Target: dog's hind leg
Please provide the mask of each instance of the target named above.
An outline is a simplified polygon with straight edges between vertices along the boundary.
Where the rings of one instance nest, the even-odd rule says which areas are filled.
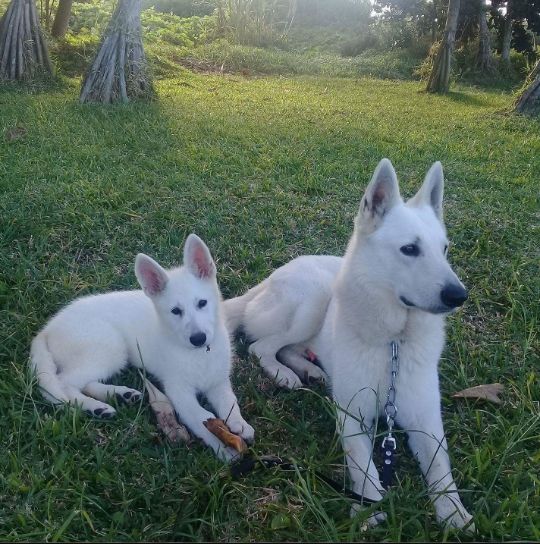
[[[269,336],[256,341],[249,346],[249,352],[257,356],[263,369],[267,375],[274,379],[279,386],[291,389],[294,389],[302,386],[302,382],[295,372],[277,360],[276,355],[279,350],[283,347],[283,339],[276,336]]]
[[[111,406],[105,403],[90,397],[84,394],[75,386],[64,384],[64,388],[69,398],[70,403],[76,404],[81,407],[81,409],[90,415],[104,419],[113,418],[117,411]]]
[[[310,380],[328,382],[328,375],[318,366],[306,359],[299,351],[296,347],[290,346],[286,346],[277,352],[277,359],[291,369],[308,384]]]
[[[142,397],[142,393],[134,389],[123,386],[111,385],[95,381],[88,384],[83,388],[83,393],[96,399],[106,402],[109,398],[113,398],[115,397],[128,404],[133,404],[138,402]]]

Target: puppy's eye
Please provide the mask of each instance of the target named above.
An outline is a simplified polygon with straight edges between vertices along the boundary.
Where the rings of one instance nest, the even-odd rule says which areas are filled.
[[[401,247],[400,250],[404,255],[414,257],[418,256],[420,254],[420,250],[417,244],[409,244]]]
[[[182,310],[178,307],[175,307],[170,311],[175,315],[181,316],[183,314]]]
[[[198,303],[198,307],[199,309],[205,307],[207,304],[207,300],[203,299],[201,299]]]

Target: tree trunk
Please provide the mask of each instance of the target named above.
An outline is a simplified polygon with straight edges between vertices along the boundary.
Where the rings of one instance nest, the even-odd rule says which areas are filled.
[[[47,46],[40,28],[34,0],[12,0],[0,22],[0,81],[7,80],[29,80],[38,75],[51,76],[53,69],[49,56]]]
[[[52,36],[56,38],[60,38],[64,37],[67,31],[70,17],[73,0],[59,0],[59,2],[51,32]]]
[[[448,13],[443,37],[436,55],[427,87],[428,92],[446,93],[449,89],[449,85],[451,69],[451,60],[453,55],[460,5],[460,0],[449,0]]]
[[[501,55],[501,61],[503,65],[510,66],[510,54],[512,34],[512,0],[507,1],[506,13],[504,22]]]
[[[487,14],[484,5],[484,0],[480,0],[478,19],[479,29],[479,47],[477,55],[476,64],[478,70],[484,73],[492,73],[494,70],[494,65],[491,48],[491,39],[486,16]]]
[[[148,71],[142,43],[142,32],[140,19],[141,5],[141,0],[119,0],[116,10],[113,14],[100,48],[94,61],[86,75],[81,89],[80,102],[94,102],[105,103],[128,102],[134,99],[150,98],[153,94],[152,84]]]
[[[528,83],[524,90],[515,103],[514,110],[519,113],[534,112],[540,112],[540,59],[534,68],[528,78]]]

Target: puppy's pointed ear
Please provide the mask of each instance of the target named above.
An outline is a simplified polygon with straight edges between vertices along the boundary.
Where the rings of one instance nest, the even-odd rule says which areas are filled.
[[[209,250],[205,243],[196,234],[190,234],[186,240],[184,248],[184,264],[192,274],[201,279],[207,279],[215,277],[216,273],[216,268]]]
[[[432,165],[427,174],[421,187],[415,196],[409,200],[410,205],[417,206],[427,205],[431,206],[439,220],[442,222],[443,218],[443,206],[444,178],[443,169],[441,163],[438,161]]]
[[[162,292],[166,287],[168,280],[167,272],[154,260],[150,257],[140,252],[135,259],[135,273],[140,285],[147,296],[152,297]]]
[[[375,230],[389,210],[401,201],[397,177],[392,164],[389,159],[383,158],[376,168],[371,180],[361,201],[359,211],[357,217],[357,224],[364,230],[368,232]]]

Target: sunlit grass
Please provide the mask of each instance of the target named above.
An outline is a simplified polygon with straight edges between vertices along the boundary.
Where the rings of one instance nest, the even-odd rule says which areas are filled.
[[[331,416],[318,392],[277,390],[240,346],[234,380],[245,415],[258,430],[255,452],[288,455],[309,469],[307,473],[257,472],[242,481],[231,482],[226,469],[202,446],[172,448],[158,439],[147,406],[120,407],[116,421],[99,423],[69,409],[52,410],[37,394],[25,372],[29,341],[52,313],[77,295],[136,286],[132,263],[137,252],[146,251],[167,266],[179,263],[184,237],[193,230],[205,239],[216,256],[223,295],[236,295],[291,258],[304,253],[343,253],[361,195],[375,165],[385,155],[395,163],[404,195],[412,195],[432,161],[442,160],[446,175],[446,219],[452,244],[451,260],[472,294],[464,310],[449,319],[449,341],[441,365],[444,416],[456,478],[482,539],[501,540],[538,539],[540,523],[537,470],[539,434],[538,397],[538,186],[540,138],[539,122],[502,113],[512,99],[507,95],[463,88],[443,98],[419,93],[418,83],[347,79],[218,77],[187,74],[158,84],[158,102],[111,108],[79,106],[77,80],[43,93],[28,94],[20,90],[0,92],[0,329],[1,333],[0,428],[0,537],[4,540],[257,540],[358,540],[361,521],[348,519],[349,503],[314,477],[313,469],[343,477],[342,459]],[[387,500],[388,522],[364,536],[376,540],[429,540],[456,539],[437,526],[416,465],[403,450],[398,471],[399,482]],[[453,400],[450,394],[472,384],[502,381],[507,389],[502,407]],[[140,388],[137,377],[130,373],[122,380]]]

